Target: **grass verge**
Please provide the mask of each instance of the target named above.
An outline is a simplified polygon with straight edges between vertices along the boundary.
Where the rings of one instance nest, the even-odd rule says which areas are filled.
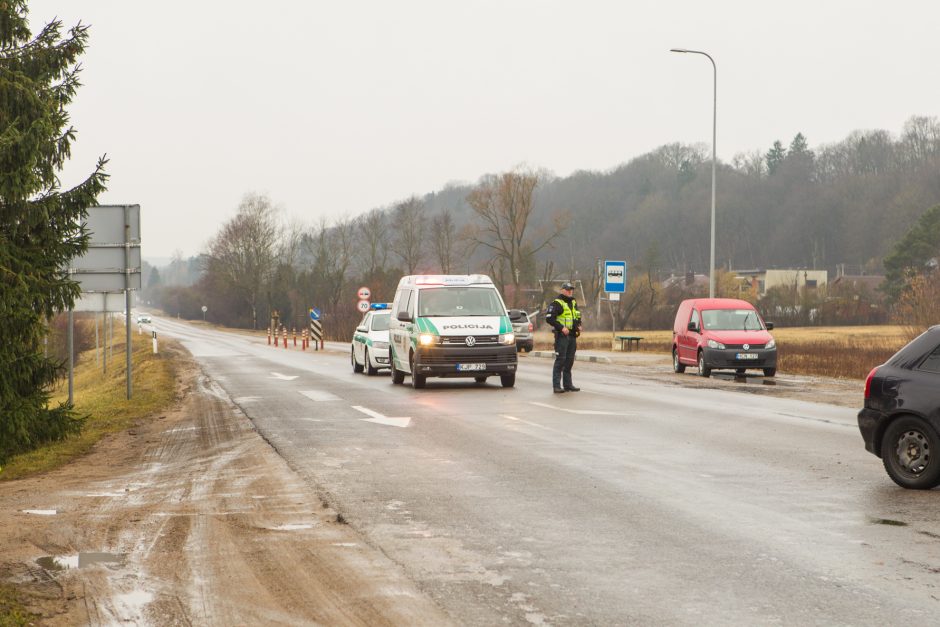
[[[129,428],[138,420],[168,407],[174,402],[176,390],[175,379],[176,370],[171,353],[163,348],[159,354],[152,353],[152,339],[148,336],[132,332],[132,400],[126,399],[126,358],[123,326],[118,331],[116,326],[115,343],[107,361],[107,371],[104,371],[101,351],[89,350],[79,355],[75,366],[73,392],[73,400],[79,414],[88,416],[81,433],[68,439],[43,446],[33,451],[12,457],[0,473],[0,480],[11,480],[57,468],[86,453],[104,436]],[[54,405],[68,398],[67,379],[63,379],[56,388],[52,400]]]
[[[908,342],[910,333],[905,327],[889,325],[874,326],[778,328],[771,332],[778,344],[778,371],[783,373],[856,379],[864,379],[872,368],[882,363]],[[640,352],[671,354],[672,338],[671,330],[618,331],[617,335],[635,335],[642,336]],[[620,341],[613,341],[609,332],[586,332],[578,340],[579,349],[609,350],[620,351]],[[552,350],[552,336],[546,332],[540,332],[535,335],[536,350]]]
[[[28,612],[24,605],[19,600],[15,587],[4,584],[0,584],[0,627],[22,627],[35,624],[39,616],[35,614]]]

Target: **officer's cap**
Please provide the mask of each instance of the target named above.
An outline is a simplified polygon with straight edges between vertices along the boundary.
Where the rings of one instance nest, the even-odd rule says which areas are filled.
[[[574,290],[574,286],[573,284],[569,282],[565,282],[561,287],[562,290]]]

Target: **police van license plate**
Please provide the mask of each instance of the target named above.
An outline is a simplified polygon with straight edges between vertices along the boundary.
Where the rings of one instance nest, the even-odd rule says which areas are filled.
[[[759,358],[758,354],[754,353],[736,353],[736,359],[741,360],[755,360]]]
[[[457,365],[457,371],[481,371],[486,369],[486,363],[461,363]]]

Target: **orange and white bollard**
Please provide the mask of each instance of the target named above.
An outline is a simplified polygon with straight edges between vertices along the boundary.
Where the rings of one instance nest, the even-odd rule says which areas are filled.
[[[297,337],[296,328],[294,328],[292,329],[293,339],[293,344],[295,348],[297,345]]]
[[[302,350],[306,350],[307,344],[307,333],[305,328],[303,331],[302,329]]]
[[[285,325],[283,329],[283,345],[286,350],[288,347],[288,333]]]
[[[268,345],[271,345],[272,341],[271,335],[271,331],[270,326],[267,331],[267,341]]]

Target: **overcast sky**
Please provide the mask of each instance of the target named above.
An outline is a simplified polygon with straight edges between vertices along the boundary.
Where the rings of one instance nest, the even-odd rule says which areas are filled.
[[[111,179],[101,204],[140,203],[144,258],[198,255],[247,192],[265,193],[291,217],[309,222],[359,214],[373,208],[522,165],[565,176],[577,170],[607,170],[671,141],[710,144],[712,128],[712,67],[704,56],[669,53],[674,46],[708,51],[718,64],[718,157],[729,162],[737,152],[761,150],[803,131],[812,147],[839,141],[855,129],[885,129],[897,135],[910,115],[939,115],[940,2],[791,0],[784,2],[469,0],[250,1],[244,0],[34,0],[29,3],[33,31],[57,15],[68,27],[79,21],[91,25],[81,88],[70,112],[79,136],[62,184],[73,185],[92,171],[97,156],[108,153]]]

